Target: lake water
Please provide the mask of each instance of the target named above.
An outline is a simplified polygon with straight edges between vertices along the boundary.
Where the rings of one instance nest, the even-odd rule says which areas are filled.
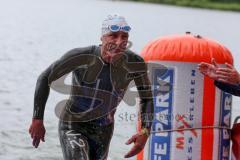
[[[33,106],[33,96],[37,77],[45,68],[67,51],[73,48],[86,46],[100,43],[100,27],[103,19],[110,13],[118,13],[125,16],[132,27],[130,39],[133,43],[132,50],[139,53],[145,44],[151,40],[161,36],[186,33],[184,31],[190,31],[194,34],[199,34],[216,40],[223,44],[230,49],[234,57],[236,69],[240,70],[240,64],[238,63],[240,58],[240,51],[239,47],[240,39],[239,33],[240,23],[240,13],[175,7],[171,6],[141,3],[111,1],[91,0],[41,0],[37,1],[27,0],[0,0],[0,76],[0,106],[1,110],[0,115],[0,124],[1,128],[0,133],[0,160],[61,160],[62,156],[57,133],[57,126],[58,120],[54,113],[55,104],[66,97],[52,90],[47,103],[45,112],[46,142],[40,144],[39,149],[34,149],[31,145],[31,139],[28,133],[28,128],[31,121]],[[135,122],[128,119],[123,121],[116,117],[116,125],[114,135],[112,141],[109,155],[112,160],[123,159],[123,155],[132,147],[124,144],[127,139],[135,133]],[[121,103],[116,115],[135,114],[135,107],[131,107]],[[233,108],[233,118],[240,113],[239,98],[234,97]]]

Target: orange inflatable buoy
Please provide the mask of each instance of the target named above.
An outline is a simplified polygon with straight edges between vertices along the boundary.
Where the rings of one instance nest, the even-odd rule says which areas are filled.
[[[153,85],[154,105],[154,117],[152,125],[152,132],[144,150],[137,157],[138,160],[216,160],[229,159],[230,155],[230,136],[231,132],[230,127],[231,123],[231,105],[232,97],[230,94],[223,92],[214,86],[214,81],[204,76],[197,70],[197,65],[201,62],[206,62],[210,63],[213,57],[218,64],[224,66],[225,63],[233,64],[233,59],[229,50],[218,42],[198,35],[196,36],[188,33],[184,35],[177,35],[162,37],[148,43],[142,50],[141,55],[148,64],[149,76]],[[172,88],[167,92],[162,92],[162,82],[166,82]],[[164,71],[162,66],[166,66]]]

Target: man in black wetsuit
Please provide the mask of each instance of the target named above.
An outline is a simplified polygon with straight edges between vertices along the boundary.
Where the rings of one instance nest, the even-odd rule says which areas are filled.
[[[203,62],[199,64],[198,68],[201,73],[205,75],[214,80],[214,84],[220,89],[225,92],[229,93],[236,96],[240,96],[240,75],[238,71],[230,64],[226,63],[226,67],[219,67],[214,59],[212,59],[212,64]],[[231,131],[232,149],[232,153],[233,153],[231,157],[232,160],[239,160],[240,158],[240,123],[236,123],[240,117],[238,115],[234,121],[233,127],[232,127]]]
[[[127,49],[128,39],[130,28],[124,17],[116,15],[109,16],[103,21],[102,28],[102,35],[101,39],[102,43],[100,46],[91,46],[83,48],[79,48],[71,50],[47,68],[39,77],[36,86],[34,101],[34,110],[32,122],[29,131],[33,140],[33,146],[38,147],[40,141],[44,141],[45,130],[43,122],[45,104],[49,95],[50,85],[56,82],[63,77],[72,71],[72,86],[70,86],[70,98],[57,106],[57,110],[61,110],[59,124],[59,136],[64,158],[64,160],[103,160],[107,159],[110,141],[111,140],[114,127],[114,114],[117,106],[123,98],[129,84],[133,79],[138,90],[140,98],[140,108],[141,132],[134,135],[127,141],[127,145],[134,142],[134,147],[125,155],[125,158],[132,157],[141,151],[144,147],[149,135],[151,128],[151,115],[153,112],[153,103],[151,87],[147,74],[147,67],[142,58],[131,51]],[[66,94],[62,89],[54,89]]]

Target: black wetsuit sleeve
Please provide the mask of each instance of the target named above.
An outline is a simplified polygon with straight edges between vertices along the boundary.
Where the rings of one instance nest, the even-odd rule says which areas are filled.
[[[75,69],[77,64],[73,65],[71,65],[71,60],[74,60],[76,56],[81,55],[85,53],[87,54],[89,53],[91,49],[90,47],[85,47],[87,48],[80,48],[74,49],[68,52],[58,60],[51,64],[47,69],[42,72],[38,78],[36,85],[34,97],[34,101],[33,118],[36,119],[43,119],[44,115],[45,106],[49,95],[51,82],[72,71]],[[85,60],[81,60],[84,62],[78,62],[81,63],[87,63],[87,61]],[[54,72],[58,72],[57,74]],[[70,62],[68,63],[65,62]]]
[[[231,94],[236,96],[240,96],[240,85],[235,85],[224,83],[219,81],[215,81],[214,83],[217,87],[223,91]]]
[[[153,97],[152,93],[150,80],[149,80],[147,72],[147,67],[143,60],[142,59],[141,65],[144,65],[144,71],[142,72],[135,78],[134,79],[139,95],[140,99],[140,109],[141,123],[141,127],[150,129],[152,124],[154,108],[153,103]]]
[[[142,128],[146,128],[150,129],[152,124],[153,116],[153,112],[154,108],[153,105],[153,101],[151,87],[150,82],[148,78],[147,74],[146,74],[134,79],[135,83],[137,87],[140,98],[140,110],[141,122],[141,126]]]

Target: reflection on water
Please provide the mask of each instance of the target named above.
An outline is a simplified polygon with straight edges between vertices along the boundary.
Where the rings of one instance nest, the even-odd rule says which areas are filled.
[[[0,68],[1,82],[0,94],[1,120],[0,159],[9,160],[33,160],[38,159],[57,160],[62,159],[62,155],[57,136],[57,119],[54,113],[54,107],[58,102],[66,97],[57,93],[52,90],[46,106],[45,122],[45,126],[47,130],[45,143],[41,143],[38,149],[31,148],[31,140],[28,134],[28,128],[31,120],[33,104],[33,95],[37,76],[51,63],[58,58],[65,52],[73,48],[100,43],[100,29],[101,23],[107,14],[112,13],[118,13],[126,16],[132,28],[130,39],[133,43],[132,50],[139,52],[145,44],[156,37],[188,31],[215,39],[224,44],[231,50],[236,61],[240,58],[238,48],[240,40],[238,33],[240,26],[240,13],[183,8],[169,6],[129,2],[107,1],[91,0],[93,1],[81,0],[71,0],[67,1],[61,0],[44,0],[38,1],[24,0],[20,1],[16,0],[9,0],[1,3],[0,8]],[[135,133],[135,121],[126,121],[122,122],[117,120],[116,124],[114,137],[111,144],[110,151],[110,155],[111,159],[122,159],[123,155],[132,147],[123,144],[129,137]],[[122,102],[117,113],[119,115],[126,113],[135,114],[135,107],[130,107]],[[234,117],[240,113],[240,109],[238,109],[239,99],[235,98],[233,103],[234,107],[233,112]],[[236,67],[240,70],[240,64],[236,63]]]

